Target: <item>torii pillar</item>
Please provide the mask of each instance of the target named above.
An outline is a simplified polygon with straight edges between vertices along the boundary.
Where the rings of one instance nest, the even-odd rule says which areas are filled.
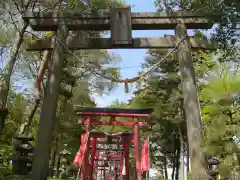
[[[139,135],[140,131],[138,122],[138,118],[136,116],[134,119],[135,124],[134,127],[134,150],[136,161],[136,180],[142,180],[141,167],[141,161],[140,146],[140,137]]]

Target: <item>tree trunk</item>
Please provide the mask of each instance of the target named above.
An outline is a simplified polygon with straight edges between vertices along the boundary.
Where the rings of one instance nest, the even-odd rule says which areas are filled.
[[[185,170],[184,165],[185,167],[184,162],[184,151],[185,153],[184,148],[184,141],[181,129],[179,126],[179,133],[180,147],[180,156],[181,158],[180,163],[181,161],[180,168],[180,178],[181,180],[185,180],[185,176],[184,175],[185,172],[183,171]]]
[[[39,107],[40,103],[40,99],[36,99],[35,102],[35,104],[28,118],[28,121],[26,125],[26,132],[23,133],[28,136],[29,132],[33,119],[38,107]]]
[[[181,155],[180,150],[180,144],[178,139],[177,138],[178,144],[178,146],[176,154],[176,159],[175,157],[176,162],[176,166],[175,170],[176,168],[175,173],[175,180],[178,180],[179,178],[179,174],[180,160],[180,153]]]
[[[57,34],[57,38],[53,38],[55,45],[52,55],[52,63],[49,72],[48,82],[45,96],[43,101],[41,114],[40,117],[40,122],[38,132],[38,137],[37,141],[36,150],[34,154],[32,171],[31,180],[47,180],[49,168],[49,162],[51,150],[52,141],[53,137],[53,132],[55,125],[56,114],[56,110],[59,92],[62,73],[62,69],[64,65],[64,48],[61,43],[65,43],[68,33],[68,29],[65,24],[66,23],[61,22]]]
[[[176,137],[174,136],[172,141],[173,145],[174,155],[173,153],[172,161],[173,165],[172,170],[172,175],[171,176],[172,180],[174,180],[175,173],[176,167],[176,148],[177,146],[176,141]]]
[[[179,61],[180,67],[180,71],[182,80],[182,84],[184,101],[184,108],[186,116],[187,127],[189,146],[191,162],[192,176],[192,180],[201,180],[209,178],[206,167],[206,163],[204,154],[201,146],[203,141],[203,138],[201,134],[201,130],[202,126],[200,108],[197,90],[196,86],[196,82],[195,75],[190,48],[189,40],[183,40],[179,45],[178,51],[177,53]],[[176,36],[179,42],[187,37],[187,30],[184,24],[180,22],[176,28]]]
[[[55,162],[56,156],[56,148],[57,150],[56,146],[55,146],[51,154],[50,167],[54,169]]]
[[[190,167],[190,163],[189,150],[189,146],[187,141],[187,175],[190,171],[191,173]]]
[[[7,64],[3,72],[3,74],[1,78],[0,79],[0,109],[5,109],[7,101],[9,91],[10,81],[14,66],[16,62],[18,54],[19,54],[20,48],[22,44],[23,40],[24,34],[28,26],[28,23],[24,21],[22,28],[17,32],[14,42],[9,59],[7,62]],[[4,116],[0,116],[0,122],[4,122]],[[1,132],[3,128],[1,125],[0,129],[0,133]],[[4,124],[3,125],[4,127]]]
[[[175,173],[176,167],[176,163],[175,158],[177,157],[174,157],[173,162],[172,171],[172,175],[171,176],[172,180],[174,180]]]
[[[161,167],[159,171],[162,177],[164,177],[164,165],[161,165]]]
[[[55,170],[55,166],[56,162],[55,164],[57,158],[59,146],[58,135],[56,134],[54,134],[55,139],[54,140],[54,144],[52,150],[53,148],[51,155],[51,157],[50,166],[52,170],[52,174],[50,175],[55,176],[55,172],[54,168]]]
[[[164,165],[164,176],[166,180],[168,180],[168,175],[167,168],[168,168],[167,165],[168,167],[167,163],[167,159],[168,158],[164,157],[164,163],[163,161]]]
[[[59,147],[57,146],[55,151],[55,155],[54,168],[54,176],[57,177],[58,177],[59,173]]]

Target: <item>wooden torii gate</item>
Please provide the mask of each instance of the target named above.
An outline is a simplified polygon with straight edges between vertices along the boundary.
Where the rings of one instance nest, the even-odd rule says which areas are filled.
[[[131,8],[121,8],[117,9],[112,9],[105,11],[99,11],[98,15],[82,15],[81,12],[41,12],[37,13],[28,11],[23,15],[23,19],[29,22],[33,30],[40,31],[56,31],[56,36],[52,38],[48,38],[41,40],[33,40],[27,43],[26,46],[28,51],[33,51],[52,50],[52,58],[51,65],[49,72],[48,84],[45,97],[43,102],[38,133],[38,140],[33,162],[32,179],[37,180],[42,180],[47,178],[49,157],[52,139],[52,132],[55,122],[57,98],[59,94],[59,89],[61,80],[64,57],[65,46],[72,50],[85,49],[104,49],[127,48],[154,48],[169,49],[178,46],[177,56],[180,64],[180,70],[181,74],[184,100],[184,106],[186,114],[189,141],[193,142],[190,146],[190,155],[192,162],[192,167],[196,167],[203,166],[194,158],[203,156],[200,145],[202,139],[200,131],[201,127],[201,119],[198,96],[196,86],[195,76],[191,54],[191,50],[199,49],[206,50],[210,50],[214,49],[212,45],[208,40],[191,37],[179,44],[180,41],[187,37],[187,29],[209,29],[213,26],[214,21],[220,17],[215,14],[209,14],[189,12],[157,13],[131,13]],[[175,30],[175,36],[169,36],[157,38],[132,38],[132,30]],[[107,38],[91,39],[84,37],[80,39],[75,39],[68,36],[68,31],[98,31],[111,30],[111,38]],[[192,137],[201,141],[192,141]]]

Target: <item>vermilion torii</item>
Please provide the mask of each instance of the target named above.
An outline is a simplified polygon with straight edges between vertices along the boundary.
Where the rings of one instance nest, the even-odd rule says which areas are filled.
[[[117,167],[119,167],[120,179],[122,179],[123,170],[126,177],[126,180],[129,180],[129,148],[132,144],[134,147],[134,153],[136,161],[136,180],[142,180],[141,169],[141,164],[140,139],[139,135],[140,127],[148,126],[148,123],[139,120],[141,116],[141,118],[150,118],[153,109],[122,109],[100,108],[76,108],[77,115],[82,116],[87,116],[86,120],[81,122],[85,125],[86,132],[81,135],[81,145],[77,154],[74,161],[75,166],[79,168],[80,175],[80,179],[83,180],[86,176],[89,180],[93,180],[98,175],[98,171],[101,171],[102,171],[104,179],[106,178],[106,167],[111,175],[112,168],[105,162],[113,162],[114,166],[113,170],[115,179],[117,176]],[[92,130],[91,127],[93,125],[97,126],[100,125],[111,125],[127,127],[132,127],[134,132],[119,132],[111,133],[97,132]],[[98,121],[94,119],[97,116],[108,116],[110,120],[108,121]],[[133,119],[131,121],[125,122],[120,120],[116,121],[117,117],[121,117]],[[114,148],[110,147],[106,148],[98,148],[99,145],[118,146],[118,148]],[[99,170],[98,166],[105,166],[103,167]],[[103,165],[98,163],[99,162],[103,162]],[[102,140],[106,138],[109,140]]]

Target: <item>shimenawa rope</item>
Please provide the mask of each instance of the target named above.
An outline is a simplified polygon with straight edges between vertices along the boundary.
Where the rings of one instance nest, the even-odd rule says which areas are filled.
[[[139,80],[144,76],[153,70],[163,61],[169,56],[173,53],[178,49],[180,44],[189,37],[187,36],[186,36],[180,40],[174,48],[170,51],[155,64],[151,67],[145,72],[144,72],[137,76],[133,78],[119,79],[110,78],[104,77],[104,78],[112,81],[113,82],[120,83],[124,83],[125,85],[125,91],[127,94],[128,90],[128,84],[131,83],[137,82]],[[62,42],[57,38],[55,37],[56,40],[67,50],[70,54],[81,62],[84,63],[80,58],[70,51],[70,49]]]

